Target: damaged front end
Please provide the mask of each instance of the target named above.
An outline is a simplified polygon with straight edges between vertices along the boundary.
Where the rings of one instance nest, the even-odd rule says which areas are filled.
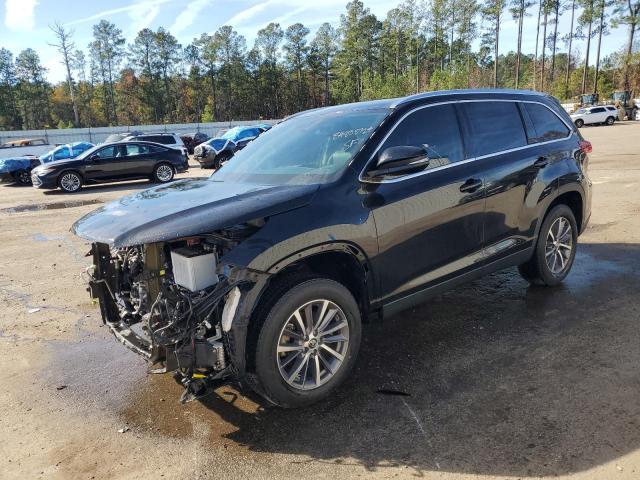
[[[202,396],[221,383],[232,378],[242,378],[244,374],[244,344],[249,314],[241,315],[242,311],[250,312],[256,297],[256,293],[266,281],[267,274],[224,264],[222,260],[225,254],[261,227],[260,223],[250,222],[233,228],[179,240],[113,248],[105,243],[92,243],[93,266],[88,270],[91,297],[99,301],[103,321],[123,344],[150,362],[149,373],[173,373],[186,388],[181,400],[185,402]]]

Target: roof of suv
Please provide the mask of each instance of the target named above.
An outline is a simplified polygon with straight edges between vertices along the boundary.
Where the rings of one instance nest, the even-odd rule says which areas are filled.
[[[384,109],[384,108],[393,109],[406,105],[419,100],[460,95],[472,96],[476,95],[488,98],[494,97],[522,95],[531,96],[537,96],[541,98],[551,98],[548,94],[530,90],[498,89],[466,89],[464,90],[445,90],[421,93],[408,96],[389,99],[375,100],[351,103],[303,111],[292,115],[291,117],[318,110],[333,111],[339,111],[350,110],[348,111],[375,109],[377,108]]]
[[[177,136],[177,134],[169,132],[138,132],[138,133],[130,135],[128,135],[133,137],[146,136],[160,136],[164,135],[165,136]]]

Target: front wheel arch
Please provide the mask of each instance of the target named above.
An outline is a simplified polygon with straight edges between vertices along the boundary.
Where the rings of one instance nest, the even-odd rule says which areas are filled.
[[[267,269],[266,272],[272,275],[272,279],[295,272],[306,272],[332,279],[345,284],[359,304],[364,322],[368,319],[372,299],[378,298],[378,285],[369,260],[365,254],[357,245],[347,242],[332,242],[314,246],[298,252],[280,260]]]

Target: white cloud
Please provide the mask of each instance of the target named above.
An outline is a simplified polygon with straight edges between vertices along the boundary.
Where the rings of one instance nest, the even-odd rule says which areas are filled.
[[[33,30],[35,23],[34,18],[35,8],[38,3],[38,0],[5,0],[5,25],[10,29],[15,31],[26,30]]]
[[[317,26],[326,21],[336,25],[340,19],[340,14],[345,11],[346,0],[324,0],[320,1],[298,0],[260,0],[249,7],[237,13],[227,20],[224,24],[231,25],[240,33],[246,36],[249,40],[254,37],[256,32],[271,22],[280,23],[283,30],[291,23],[300,22],[309,27]],[[388,0],[365,0],[365,6],[373,13],[383,18],[391,7]]]
[[[126,6],[102,11],[95,14],[68,22],[64,25],[69,26],[83,23],[92,22],[92,21],[122,13],[129,13],[129,14],[133,20],[135,15],[138,11],[143,15],[148,15],[152,19],[147,23],[147,18],[134,18],[137,22],[150,24],[158,13],[159,11],[159,6],[170,2],[172,0],[147,0],[142,2],[138,1]]]
[[[177,17],[172,25],[169,29],[174,35],[180,35],[181,33],[192,25],[203,9],[213,3],[213,0],[194,0],[188,3]]]
[[[236,14],[228,20],[225,24],[230,25],[236,27],[242,26],[248,23],[260,13],[276,2],[272,0],[268,0],[252,6]]]
[[[135,33],[150,26],[160,12],[160,5],[165,2],[151,1],[141,1],[143,2],[138,2],[130,6],[131,7],[128,11],[129,18],[131,19],[130,30]]]

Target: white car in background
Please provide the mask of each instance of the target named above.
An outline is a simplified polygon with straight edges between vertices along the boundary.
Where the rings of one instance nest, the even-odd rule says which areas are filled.
[[[584,125],[595,124],[600,124],[613,125],[618,116],[618,112],[615,106],[609,105],[603,106],[594,106],[581,108],[572,114],[570,115],[576,127],[580,128]]]
[[[177,135],[173,133],[151,133],[135,132],[121,140],[124,141],[144,141],[158,143],[174,149],[181,150],[183,154],[188,160],[188,152],[181,138]]]

